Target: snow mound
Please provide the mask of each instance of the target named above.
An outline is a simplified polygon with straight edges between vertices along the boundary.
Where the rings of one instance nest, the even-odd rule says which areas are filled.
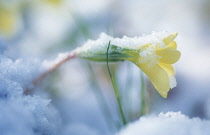
[[[160,116],[149,116],[140,118],[138,121],[131,123],[125,128],[116,135],[209,135],[210,131],[209,125],[210,127],[210,121],[204,120],[202,120],[198,118],[192,118],[192,119],[184,115],[179,112],[169,112],[165,114],[162,113],[158,115]]]
[[[33,79],[39,71],[39,62],[27,61],[20,59],[13,60],[4,56],[0,55],[0,113],[0,135],[39,135],[43,134],[48,135],[54,135],[58,130],[60,122],[57,112],[54,108],[50,106],[50,100],[44,99],[40,97],[36,96],[27,96],[22,93],[26,90],[31,83]]]

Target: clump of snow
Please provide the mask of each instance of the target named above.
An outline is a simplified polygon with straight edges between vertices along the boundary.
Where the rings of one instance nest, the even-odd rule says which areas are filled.
[[[0,55],[0,81],[0,95],[4,96],[21,95],[24,91],[27,87],[28,88],[32,87],[32,83],[31,83],[33,80],[39,73],[41,71],[39,67],[41,62],[34,60],[22,61],[24,60],[20,59],[13,60],[4,56]]]
[[[40,64],[40,62],[36,60],[28,60],[22,61],[24,60],[20,59],[13,60],[4,56],[1,56],[0,54],[0,76],[3,76],[4,79],[9,80],[15,82],[19,84],[23,87],[30,84],[35,77],[41,72],[41,69],[39,68]]]
[[[13,134],[17,135],[26,134],[32,135],[39,134],[55,134],[57,129],[58,123],[59,125],[58,121],[52,121],[50,117],[49,116],[49,111],[55,111],[46,106],[51,102],[49,100],[41,99],[40,97],[22,96],[24,97],[13,98],[15,97],[5,100],[0,99],[0,106],[1,110],[0,117],[0,134],[2,135]]]
[[[26,134],[31,135],[38,135],[45,134],[51,135],[55,134],[58,130],[60,122],[59,117],[55,109],[50,106],[50,100],[43,99],[37,96],[27,96],[22,93],[28,88],[29,88],[32,81],[36,76],[39,72],[40,63],[35,61],[26,61],[22,59],[13,60],[4,56],[0,55],[0,113],[0,135],[7,135],[11,134],[20,135]]]
[[[208,135],[210,132],[210,127],[209,129],[210,123],[210,121],[204,120],[202,120],[198,118],[192,118],[192,119],[184,115],[179,112],[169,112],[165,114],[162,113],[158,115],[160,116],[149,116],[140,118],[138,121],[131,123],[124,129],[118,133],[116,134],[119,135],[166,135]]]

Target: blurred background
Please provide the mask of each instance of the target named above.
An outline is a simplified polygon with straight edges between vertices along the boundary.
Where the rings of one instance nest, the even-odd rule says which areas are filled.
[[[48,60],[54,59],[58,53],[70,51],[82,45],[89,39],[97,39],[100,33],[104,32],[114,37],[121,37],[125,35],[130,37],[150,34],[154,31],[167,31],[171,33],[178,32],[179,34],[176,40],[178,45],[178,49],[182,54],[181,59],[175,64],[177,83],[177,87],[171,90],[167,99],[163,99],[157,92],[145,76],[145,85],[146,91],[145,95],[147,99],[149,114],[158,114],[161,112],[175,111],[180,111],[190,117],[199,117],[205,119],[210,119],[210,87],[209,83],[210,77],[210,14],[210,0],[146,0],[148,1],[140,0],[0,0],[0,42],[5,44],[6,51],[1,52],[6,56],[14,60],[18,58]],[[111,82],[105,64],[86,61],[79,59],[75,59],[68,62],[49,76],[39,85],[39,89],[33,94],[38,95],[51,99],[51,103],[58,111],[61,118],[62,128],[62,132],[71,133],[81,130],[86,134],[107,134],[116,129],[119,125],[119,112],[118,112]],[[126,117],[130,121],[138,119],[140,115],[141,107],[141,88],[140,69],[128,61],[115,64],[111,64],[112,73],[116,76],[117,83],[120,91]]]

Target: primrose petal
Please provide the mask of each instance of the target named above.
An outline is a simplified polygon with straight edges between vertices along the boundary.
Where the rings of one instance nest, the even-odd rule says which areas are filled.
[[[168,74],[161,66],[157,65],[157,64],[151,67],[150,66],[149,68],[147,64],[136,64],[148,77],[161,96],[165,98],[167,97],[167,93],[170,89],[170,82]]]
[[[180,58],[181,54],[179,51],[169,47],[161,50],[158,50],[157,49],[156,54],[161,57],[160,60],[160,62],[168,64],[173,64],[177,62]]]
[[[166,45],[167,45],[175,39],[178,34],[177,32],[170,34],[169,36],[163,39],[163,41],[165,44]]]

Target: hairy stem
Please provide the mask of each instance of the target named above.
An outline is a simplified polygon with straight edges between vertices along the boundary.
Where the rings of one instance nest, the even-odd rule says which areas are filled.
[[[52,72],[53,72],[61,66],[61,65],[75,57],[76,57],[76,52],[74,51],[67,53],[63,58],[58,61],[55,62],[50,68],[45,71],[40,75],[32,82],[35,88],[36,85],[38,85],[38,83],[42,81],[46,76]],[[23,93],[25,94],[29,94],[31,90],[32,89],[28,89]]]

